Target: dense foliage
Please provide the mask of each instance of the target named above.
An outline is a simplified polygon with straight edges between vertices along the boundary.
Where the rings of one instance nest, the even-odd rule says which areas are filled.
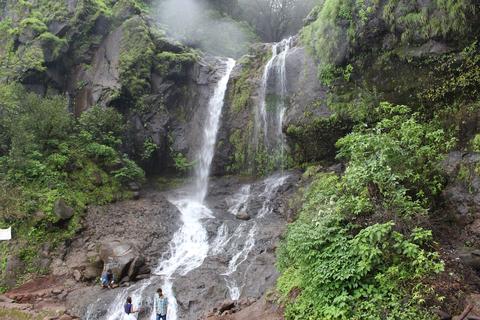
[[[128,196],[123,190],[122,184],[144,180],[144,173],[139,167],[120,152],[122,142],[121,138],[124,128],[122,117],[116,110],[94,107],[76,120],[68,111],[66,98],[59,96],[41,97],[33,93],[28,93],[19,85],[11,84],[0,86],[0,125],[2,129],[0,139],[0,226],[14,226],[17,234],[14,236],[23,244],[18,247],[0,247],[2,257],[7,257],[11,251],[18,250],[19,254],[27,265],[27,271],[33,272],[42,271],[36,269],[37,247],[43,243],[48,242],[54,245],[73,236],[79,227],[79,218],[88,204],[104,204]],[[74,216],[65,223],[54,211],[55,203],[61,199],[74,210]]]
[[[442,263],[433,249],[431,232],[414,226],[410,221],[412,216],[426,214],[434,197],[442,189],[444,181],[438,167],[439,161],[453,143],[437,125],[421,123],[417,114],[412,114],[408,108],[384,103],[377,110],[383,120],[372,127],[361,125],[355,128],[353,132],[338,141],[339,156],[349,162],[341,178],[334,174],[321,173],[314,176],[314,180],[305,195],[303,206],[298,220],[291,225],[279,253],[279,267],[282,273],[278,286],[287,304],[286,319],[432,319],[424,304],[431,291],[423,279],[444,269]]]
[[[384,31],[389,32],[390,37],[388,46],[406,44],[410,45],[421,44],[430,39],[441,38],[449,40],[469,41],[464,36],[471,30],[475,28],[475,20],[470,17],[476,13],[475,2],[470,0],[448,1],[432,0],[422,4],[415,2],[399,0],[377,1],[346,1],[326,0],[314,10],[316,19],[302,30],[302,40],[319,60],[323,69],[324,68],[344,62],[346,58],[359,53],[358,49],[367,45],[364,40],[376,33],[380,34]],[[368,44],[375,46],[378,44]]]

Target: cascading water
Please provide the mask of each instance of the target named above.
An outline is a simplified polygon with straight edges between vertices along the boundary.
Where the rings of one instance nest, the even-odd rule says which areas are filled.
[[[229,59],[226,63],[226,70],[224,75],[219,81],[208,106],[201,147],[198,153],[197,164],[195,170],[195,188],[192,193],[170,201],[180,210],[183,225],[174,235],[170,250],[170,258],[161,262],[154,273],[165,277],[164,289],[169,300],[168,319],[177,320],[177,303],[173,293],[172,276],[176,273],[184,275],[202,265],[209,252],[209,248],[207,231],[202,224],[201,220],[205,218],[213,218],[212,212],[203,204],[208,190],[208,180],[219,124],[220,117],[224,103],[224,99],[230,75],[235,65],[235,60]]]
[[[209,245],[208,233],[206,226],[215,224],[213,212],[204,204],[208,189],[210,168],[214,154],[217,134],[229,78],[236,62],[230,59],[225,62],[225,73],[219,81],[209,102],[200,146],[197,153],[194,182],[190,188],[169,197],[169,201],[177,207],[181,214],[181,227],[174,235],[168,252],[159,261],[150,279],[139,282],[126,289],[120,289],[113,302],[101,309],[107,310],[107,316],[94,315],[94,308],[88,308],[86,320],[106,319],[111,320],[124,318],[123,305],[127,296],[131,296],[134,302],[151,307],[153,286],[162,283],[161,287],[169,299],[168,320],[178,320],[178,308],[174,293],[174,276],[185,276],[191,271],[202,266],[208,256],[222,255],[228,257],[228,264],[218,272],[224,279],[231,300],[239,299],[250,278],[248,271],[251,267],[252,252],[256,246],[261,245],[262,233],[262,225],[272,220],[271,214],[274,210],[274,200],[280,187],[284,184],[288,176],[280,174],[276,174],[259,183],[244,185],[237,194],[227,200],[228,212],[236,216],[243,212],[252,216],[252,220],[240,222],[236,219],[223,221],[217,228],[216,236]],[[273,55],[265,68],[261,91],[263,95],[256,126],[263,136],[262,142],[269,152],[283,152],[284,144],[282,125],[285,112],[285,99],[287,95],[285,60],[291,44],[290,38],[272,46]],[[266,101],[271,90],[279,95],[279,99],[275,99],[273,107]],[[148,319],[156,319],[152,310],[148,316]]]
[[[210,249],[207,232],[202,223],[203,219],[213,218],[212,211],[203,204],[208,190],[208,179],[210,171],[210,167],[213,157],[220,117],[224,103],[225,94],[230,76],[235,64],[234,59],[228,59],[225,63],[225,72],[219,81],[209,102],[202,139],[196,163],[194,189],[168,200],[180,210],[182,226],[174,235],[170,244],[169,259],[161,259],[153,274],[163,277],[164,281],[162,288],[169,299],[168,320],[177,320],[177,302],[173,293],[173,278],[175,274],[184,275],[202,265]],[[106,320],[116,320],[124,318],[123,305],[127,297],[131,296],[134,303],[145,302],[144,297],[145,290],[152,285],[154,277],[146,281],[141,282],[127,289],[121,291],[110,305],[107,312]],[[152,309],[150,319],[155,319],[155,315]],[[90,313],[86,315],[87,320],[91,319]]]
[[[257,110],[255,124],[255,136],[257,148],[262,142],[268,152],[274,152],[282,160],[285,147],[285,141],[282,129],[286,106],[285,102],[287,95],[286,58],[291,47],[293,38],[288,38],[272,46],[272,56],[265,66],[259,94],[259,107]],[[263,141],[260,141],[260,132],[263,132]]]
[[[230,252],[236,252],[229,261],[227,270],[223,274],[229,294],[231,300],[238,300],[241,295],[243,287],[242,282],[245,278],[247,274],[236,274],[239,266],[247,260],[256,243],[255,239],[258,229],[258,224],[262,223],[262,219],[266,217],[273,212],[272,201],[275,196],[275,192],[284,184],[289,175],[278,175],[278,174],[264,180],[263,185],[264,190],[257,196],[262,202],[262,206],[258,211],[254,219],[250,221],[242,222],[228,238],[228,230],[224,224],[220,227],[212,249],[212,254],[218,254],[223,251]],[[226,201],[230,206],[228,210],[231,214],[236,215],[242,210],[247,212],[250,199],[252,196],[251,191],[251,185],[246,185],[241,188],[239,192]]]

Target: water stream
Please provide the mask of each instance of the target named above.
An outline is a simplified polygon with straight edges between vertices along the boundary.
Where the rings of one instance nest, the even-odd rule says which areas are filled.
[[[182,224],[179,230],[175,233],[171,242],[167,260],[162,257],[153,273],[163,279],[162,289],[169,299],[168,320],[177,320],[177,303],[173,290],[174,275],[184,275],[202,265],[210,249],[207,232],[201,220],[214,218],[210,209],[205,206],[204,202],[208,189],[208,179],[210,171],[210,166],[213,158],[220,117],[224,103],[224,99],[229,77],[235,65],[234,59],[227,59],[225,63],[225,72],[217,84],[207,108],[207,113],[203,130],[202,141],[198,153],[195,170],[195,180],[191,191],[183,192],[168,200],[180,210]],[[145,297],[145,291],[157,278],[153,277],[148,280],[141,282],[121,291],[110,305],[107,312],[107,320],[116,320],[126,318],[122,307],[128,296],[132,297],[134,304],[151,305],[151,297]],[[156,319],[153,309],[148,318]],[[90,319],[88,313],[85,319]]]
[[[241,187],[236,194],[226,200],[228,213],[234,216],[247,212],[252,218],[248,221],[239,221],[235,218],[228,223],[224,220],[217,230],[216,236],[210,243],[206,226],[215,216],[211,209],[206,206],[205,201],[208,190],[210,169],[215,150],[216,139],[229,78],[235,65],[235,60],[229,59],[224,61],[225,71],[216,86],[207,108],[201,139],[197,153],[194,180],[190,187],[171,195],[168,200],[180,210],[181,227],[177,230],[170,243],[168,252],[160,258],[151,278],[137,283],[125,289],[119,289],[113,301],[103,308],[108,316],[100,317],[93,315],[94,308],[88,308],[85,319],[90,320],[104,319],[109,320],[120,320],[124,318],[123,305],[127,297],[131,296],[134,304],[146,306],[149,313],[141,318],[155,319],[154,311],[148,308],[153,304],[151,294],[153,285],[160,284],[169,299],[168,320],[175,320],[179,318],[178,306],[174,291],[174,281],[176,276],[183,276],[195,269],[201,267],[207,257],[221,254],[229,257],[228,264],[218,272],[224,279],[229,296],[233,300],[238,300],[242,294],[249,267],[246,262],[255,246],[260,229],[274,209],[273,201],[279,188],[284,184],[288,176],[283,174],[276,174],[256,184],[247,184]],[[287,93],[285,59],[291,44],[290,38],[272,46],[272,59],[266,64],[261,90],[263,97],[258,111],[257,132],[263,132],[263,143],[272,151],[284,150],[284,139],[282,131],[282,125],[285,112],[285,100]],[[270,80],[274,82],[275,91],[280,97],[274,101],[273,110],[268,100]],[[253,198],[262,205],[249,208]]]
[[[225,94],[230,76],[235,64],[234,59],[228,59],[226,63],[226,71],[218,83],[209,102],[205,124],[203,128],[203,136],[196,163],[195,172],[195,187],[191,193],[183,195],[176,199],[170,199],[171,203],[175,205],[181,213],[182,227],[174,234],[170,249],[170,258],[160,262],[154,273],[163,276],[165,280],[163,288],[169,300],[168,320],[177,320],[177,302],[173,293],[173,277],[176,273],[184,275],[202,265],[209,252],[209,247],[207,231],[202,223],[202,219],[214,218],[211,210],[203,204],[208,190],[208,181],[211,163],[213,158],[220,117],[223,107]]]
[[[279,188],[286,182],[288,175],[276,174],[262,181],[263,191],[257,195],[251,195],[252,184],[245,185],[234,195],[226,201],[230,206],[228,210],[231,214],[236,215],[242,211],[249,212],[249,202],[253,196],[261,200],[262,206],[254,215],[251,220],[240,223],[230,236],[228,236],[228,227],[224,224],[220,227],[212,249],[212,254],[218,254],[222,252],[236,252],[229,261],[227,270],[223,274],[229,293],[230,299],[237,300],[240,298],[244,284],[244,280],[246,276],[246,271],[239,272],[238,269],[248,258],[255,246],[259,226],[267,216],[273,212],[273,201]]]
[[[255,136],[257,148],[260,142],[264,145],[267,151],[274,151],[281,159],[285,148],[285,141],[282,129],[286,106],[285,101],[287,97],[287,89],[286,58],[293,42],[293,38],[289,38],[281,41],[272,46],[272,56],[265,66],[259,91],[259,107],[256,114],[255,127]],[[264,134],[260,141],[260,132]]]

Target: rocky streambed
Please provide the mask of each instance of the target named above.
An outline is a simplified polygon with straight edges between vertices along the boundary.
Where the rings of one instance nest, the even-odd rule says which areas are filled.
[[[137,302],[146,310],[138,319],[149,319],[153,293],[156,288],[163,285],[165,279],[160,275],[154,274],[157,266],[163,261],[170,258],[171,239],[180,226],[180,212],[170,201],[188,189],[188,182],[185,187],[162,191],[154,186],[140,192],[140,198],[97,207],[90,207],[84,218],[84,230],[63,251],[52,263],[51,276],[45,279],[45,285],[38,284],[42,294],[36,295],[34,288],[20,288],[8,297],[23,303],[22,307],[34,309],[39,300],[48,301],[56,313],[66,312],[71,316],[83,319],[109,319],[116,310],[112,309],[127,295],[133,295],[141,289],[142,293]],[[178,319],[198,319],[209,316],[214,318],[225,301],[240,300],[234,308],[250,310],[270,310],[262,298],[268,290],[273,287],[277,276],[275,265],[275,251],[290,214],[287,202],[296,190],[299,176],[298,172],[278,173],[260,180],[235,177],[213,178],[204,204],[212,211],[212,217],[203,219],[202,223],[207,231],[209,251],[201,266],[186,273],[179,272],[173,275],[173,292],[178,302]],[[120,283],[120,287],[113,289],[100,289],[98,279],[104,267],[111,267]],[[51,291],[47,283],[54,283]],[[224,312],[232,312],[233,306]]]

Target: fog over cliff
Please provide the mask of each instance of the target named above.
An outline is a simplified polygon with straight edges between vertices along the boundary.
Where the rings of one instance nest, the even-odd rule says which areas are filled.
[[[157,20],[167,31],[168,35],[187,45],[204,50],[209,53],[226,56],[237,57],[245,53],[250,43],[257,39],[248,24],[242,22],[238,22],[227,16],[219,12],[214,8],[203,2],[195,0],[166,0],[164,1],[159,1],[155,10],[155,16]]]

